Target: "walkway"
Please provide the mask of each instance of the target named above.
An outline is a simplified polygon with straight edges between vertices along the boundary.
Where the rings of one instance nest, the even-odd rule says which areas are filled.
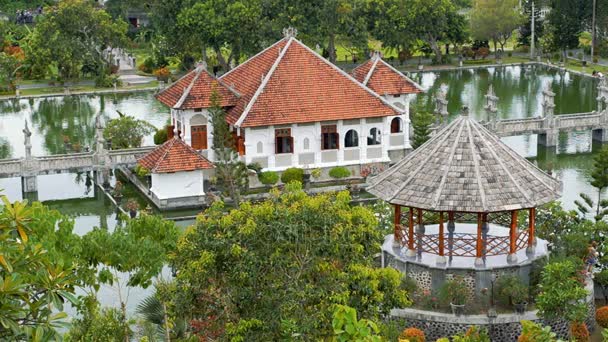
[[[143,84],[151,82],[156,80],[156,77],[145,76],[141,76],[137,74],[137,63],[142,61],[137,61],[132,55],[127,53],[122,49],[117,48],[109,50],[109,55],[106,51],[107,57],[112,57],[112,61],[111,61],[114,65],[118,65],[119,69],[118,68],[119,79],[126,85],[130,85]]]

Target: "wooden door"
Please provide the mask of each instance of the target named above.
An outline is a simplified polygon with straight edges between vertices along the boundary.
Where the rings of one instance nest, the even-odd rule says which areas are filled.
[[[202,150],[207,149],[207,125],[198,125],[196,126],[191,126],[191,146],[196,150]]]

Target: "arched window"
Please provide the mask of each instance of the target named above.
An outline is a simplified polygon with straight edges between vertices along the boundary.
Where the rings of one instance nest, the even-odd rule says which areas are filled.
[[[370,133],[368,137],[367,138],[367,145],[371,146],[374,145],[380,145],[381,143],[381,133],[379,129],[374,127],[370,129]]]
[[[257,154],[263,154],[263,144],[260,140],[260,142],[258,142],[256,146],[257,150]]]
[[[401,133],[403,130],[403,122],[401,118],[397,117],[396,117],[392,119],[390,129],[391,127],[391,133]]]
[[[358,140],[358,136],[357,131],[350,129],[352,130],[347,131],[345,138],[344,146],[347,147],[357,147],[359,144]]]
[[[303,143],[303,149],[305,150],[309,150],[310,146],[310,142],[309,138],[304,138]]]

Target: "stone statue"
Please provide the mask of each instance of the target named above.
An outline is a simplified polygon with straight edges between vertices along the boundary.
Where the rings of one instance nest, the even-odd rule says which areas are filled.
[[[27,120],[25,120],[25,126],[23,130],[22,131],[24,134],[24,143],[26,151],[26,158],[31,158],[31,147],[32,149],[31,141],[31,137],[32,133],[29,129]]]

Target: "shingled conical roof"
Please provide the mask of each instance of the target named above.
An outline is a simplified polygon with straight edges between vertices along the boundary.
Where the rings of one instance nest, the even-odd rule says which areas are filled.
[[[367,190],[372,194],[393,204],[435,211],[479,212],[494,212],[536,207],[560,197],[561,183],[544,172],[501,142],[499,138],[467,115],[459,117],[421,146],[395,165],[371,180],[371,185]]]

